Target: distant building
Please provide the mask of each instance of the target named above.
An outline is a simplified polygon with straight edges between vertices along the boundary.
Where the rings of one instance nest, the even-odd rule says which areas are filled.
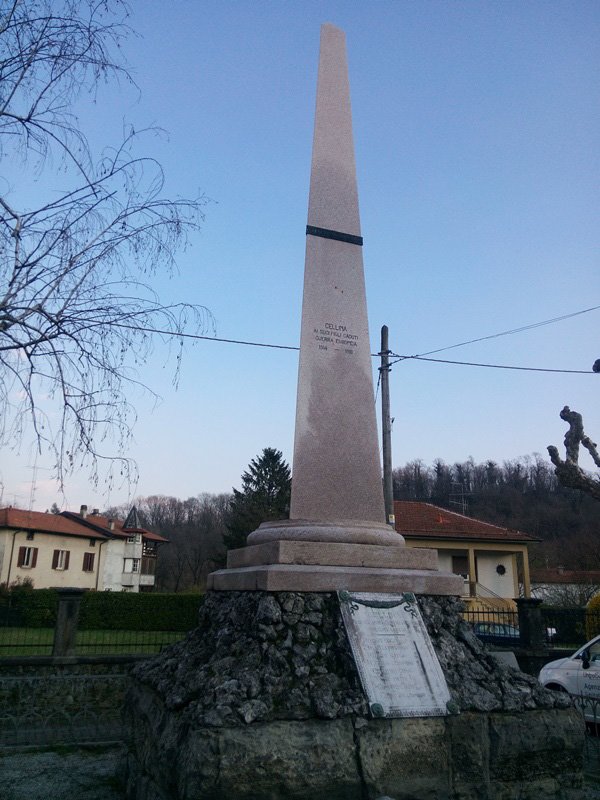
[[[464,598],[470,606],[492,606],[503,605],[495,601],[508,601],[520,596],[531,597],[528,552],[528,545],[538,540],[526,534],[497,526],[425,502],[409,501],[394,501],[395,530],[403,535],[408,546],[433,548],[438,549],[440,568],[462,575],[465,582]]]
[[[560,566],[552,568],[532,568],[531,572],[532,596],[541,599],[548,604],[577,607],[585,606],[591,598],[600,593],[600,570],[572,570]]]
[[[29,577],[35,588],[75,587],[104,591],[153,591],[159,545],[167,541],[164,537],[146,530],[141,525],[134,506],[124,522],[101,516],[96,509],[89,515],[86,506],[81,506],[80,512],[44,513],[11,508],[0,509],[0,583],[10,584]]]

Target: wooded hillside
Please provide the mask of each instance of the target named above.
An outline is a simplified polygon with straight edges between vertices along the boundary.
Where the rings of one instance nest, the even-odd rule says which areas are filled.
[[[574,569],[600,569],[600,503],[578,491],[564,488],[555,476],[553,466],[538,454],[499,463],[492,461],[475,463],[473,459],[450,465],[438,459],[430,467],[418,459],[394,470],[394,498],[400,500],[422,500],[505,527],[519,530],[540,538],[542,542],[531,549],[530,555],[532,566],[563,566]]]

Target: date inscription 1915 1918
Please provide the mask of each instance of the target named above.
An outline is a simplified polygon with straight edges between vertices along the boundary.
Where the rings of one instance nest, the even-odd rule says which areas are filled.
[[[349,354],[353,354],[358,344],[358,336],[348,331],[347,326],[340,323],[326,322],[322,326],[313,328],[314,337],[320,350],[328,350],[329,348]]]

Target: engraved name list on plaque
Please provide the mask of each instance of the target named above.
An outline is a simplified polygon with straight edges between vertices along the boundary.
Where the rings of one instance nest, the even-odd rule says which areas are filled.
[[[367,697],[371,712],[376,717],[422,717],[447,715],[451,708],[451,698],[445,678],[419,610],[414,594],[352,593],[341,590],[338,594],[343,619],[363,688]]]

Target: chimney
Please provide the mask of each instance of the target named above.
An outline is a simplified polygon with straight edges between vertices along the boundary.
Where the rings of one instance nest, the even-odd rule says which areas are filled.
[[[99,515],[99,513],[100,513],[98,508],[94,508],[92,511],[92,515]]]
[[[108,520],[108,526],[111,531],[113,531],[115,526],[114,519],[113,520],[112,518]]]
[[[80,508],[80,515],[84,520],[87,516],[88,509],[87,505],[83,504],[82,504]]]

